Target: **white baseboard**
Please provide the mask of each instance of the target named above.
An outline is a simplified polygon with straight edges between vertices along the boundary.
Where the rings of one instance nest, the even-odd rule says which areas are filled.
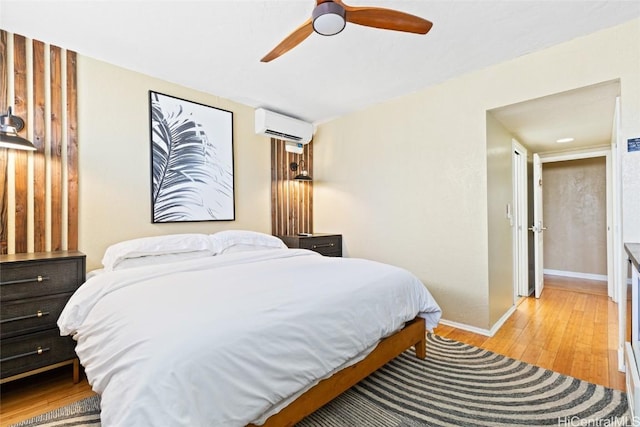
[[[544,269],[543,272],[546,275],[552,275],[556,276],[577,278],[590,280],[605,281],[605,283],[608,279],[607,275],[593,274],[589,273],[585,273],[566,271],[548,269]]]
[[[446,320],[441,318],[439,322],[441,324],[459,329],[470,332],[490,337],[492,336],[489,330],[480,328],[453,321]]]
[[[451,321],[445,319],[441,319],[440,322],[441,324],[485,336],[491,337],[495,335],[495,334],[506,321],[516,310],[516,306],[512,305],[507,311],[490,329],[486,329],[480,328],[457,322]]]

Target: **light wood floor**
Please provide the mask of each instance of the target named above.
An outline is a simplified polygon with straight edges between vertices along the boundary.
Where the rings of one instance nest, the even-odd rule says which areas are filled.
[[[470,344],[570,376],[619,390],[625,390],[625,377],[617,368],[618,317],[617,306],[607,296],[607,286],[606,282],[550,276],[545,276],[545,286],[540,300],[532,297],[521,299],[516,311],[492,338],[441,325],[434,331],[439,335]]]
[[[624,374],[617,371],[617,307],[606,296],[606,283],[584,280],[569,279],[549,276],[545,278],[545,289],[541,298],[522,298],[516,311],[494,337],[488,337],[445,326],[439,326],[435,332],[439,335],[474,345],[584,380],[621,390],[625,389]],[[93,394],[85,378],[74,386],[70,366],[2,385],[0,391],[0,426],[5,426],[57,408]]]

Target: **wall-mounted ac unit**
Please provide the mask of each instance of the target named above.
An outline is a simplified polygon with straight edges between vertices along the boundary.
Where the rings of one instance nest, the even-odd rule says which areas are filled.
[[[261,134],[284,140],[289,142],[296,143],[290,145],[305,144],[310,143],[314,129],[312,124],[304,121],[266,110],[262,108],[255,109],[255,133]]]

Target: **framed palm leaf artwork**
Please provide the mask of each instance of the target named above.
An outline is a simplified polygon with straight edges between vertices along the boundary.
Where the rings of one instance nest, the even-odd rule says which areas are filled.
[[[200,221],[235,220],[233,158],[233,113],[228,111],[151,91],[149,95],[152,183],[152,223]]]

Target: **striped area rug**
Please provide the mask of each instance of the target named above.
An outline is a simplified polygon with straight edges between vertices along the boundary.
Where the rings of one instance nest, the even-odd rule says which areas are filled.
[[[299,427],[359,427],[476,426],[631,426],[625,393],[589,383],[455,341],[429,334],[426,361],[418,360],[412,352],[408,351],[300,423]],[[16,425],[22,427],[99,426],[99,399],[92,397]]]
[[[369,426],[373,427],[416,426],[626,426],[631,424],[625,393],[586,382],[452,340],[429,334],[426,361],[421,361],[408,351],[299,424],[306,427]]]

